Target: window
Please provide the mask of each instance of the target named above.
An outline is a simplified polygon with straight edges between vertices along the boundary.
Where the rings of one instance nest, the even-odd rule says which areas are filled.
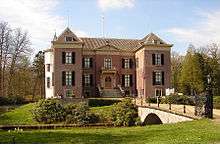
[[[70,52],[66,52],[65,55],[65,63],[67,64],[71,64],[72,62],[72,53]]]
[[[162,90],[160,89],[156,89],[155,92],[155,96],[157,97],[161,97],[162,95]]]
[[[90,58],[84,58],[84,67],[86,68],[90,68]]]
[[[72,86],[72,72],[66,72],[66,77],[65,75],[66,79],[66,85],[70,86],[71,84]]]
[[[162,73],[160,72],[156,72],[155,75],[155,83],[160,85],[162,82]]]
[[[70,37],[66,36],[65,39],[66,43],[67,42],[73,41],[73,37]]]
[[[111,58],[105,58],[104,61],[104,67],[107,69],[111,69],[112,67],[112,62]]]
[[[164,65],[164,54],[152,54],[152,64],[155,65]]]
[[[69,89],[67,90],[66,91],[66,97],[73,97],[73,91]]]
[[[153,85],[164,85],[164,72],[162,71],[155,71],[157,72],[153,72]]]
[[[155,64],[157,65],[161,65],[161,54],[155,54]]]
[[[130,59],[126,59],[128,58],[124,59],[124,68],[130,68]]]
[[[130,87],[130,75],[125,75],[125,87]]]
[[[50,88],[50,77],[47,77],[47,88]]]
[[[50,72],[50,64],[45,65],[47,66],[47,72]]]
[[[85,86],[89,86],[90,84],[90,76],[91,75],[88,74],[84,75],[84,80]]]

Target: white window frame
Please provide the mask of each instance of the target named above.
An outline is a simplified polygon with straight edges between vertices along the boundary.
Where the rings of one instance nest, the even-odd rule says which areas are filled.
[[[65,78],[66,84],[66,86],[71,86],[72,84],[72,72],[71,71],[67,71],[65,72],[65,76],[66,80]]]
[[[162,83],[162,72],[160,71],[156,71],[155,74],[155,82],[157,85],[161,85]]]
[[[65,55],[65,63],[68,64],[72,64],[72,52],[66,52]]]
[[[130,59],[126,58],[124,60],[124,68],[129,69],[130,67]]]
[[[155,97],[158,97],[157,95],[157,91],[160,91],[160,96],[159,97],[161,97],[163,93],[162,94],[162,89],[155,89]]]
[[[155,65],[161,65],[161,54],[155,54]]]
[[[91,64],[90,58],[84,58],[84,67],[86,68],[90,68],[90,62]]]
[[[90,74],[85,74],[84,76],[84,80],[85,86],[89,86],[91,82],[90,79]]]
[[[125,87],[130,87],[130,75],[125,75],[124,77],[124,81]]]
[[[104,67],[107,69],[111,69],[112,67],[112,58],[108,57],[110,58],[104,58]]]

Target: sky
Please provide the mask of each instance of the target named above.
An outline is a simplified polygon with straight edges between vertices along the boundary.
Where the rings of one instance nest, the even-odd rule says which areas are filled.
[[[219,44],[220,40],[220,0],[0,0],[0,21],[8,22],[11,27],[14,28],[18,27],[29,33],[31,42],[35,53],[40,50],[44,50],[50,47],[50,43],[55,32],[59,35],[68,25],[78,37],[102,37],[102,28],[103,22],[102,18],[104,15],[104,33],[105,37],[135,39],[140,39],[147,35],[148,33],[153,32],[167,42],[174,44],[172,50],[183,54],[185,53],[189,44],[193,44],[198,47],[207,45],[214,42]]]

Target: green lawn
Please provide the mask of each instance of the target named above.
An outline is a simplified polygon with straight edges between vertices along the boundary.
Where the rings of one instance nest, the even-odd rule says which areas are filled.
[[[34,124],[38,123],[36,122],[32,119],[32,116],[31,111],[34,105],[34,103],[30,103],[32,104],[27,104],[19,107],[11,111],[4,113],[0,115],[0,125],[4,125],[17,124]]]
[[[199,121],[194,121],[175,124],[157,125],[141,127],[135,127],[113,128],[72,128],[66,129],[44,130],[29,130],[21,132],[14,132],[0,131],[0,143],[7,143],[12,142],[12,138],[15,137],[15,142],[20,143],[61,143],[92,144],[144,144],[148,143],[155,144],[186,144],[191,143],[203,144],[212,143],[220,143],[220,124],[215,123],[209,120],[197,120]]]

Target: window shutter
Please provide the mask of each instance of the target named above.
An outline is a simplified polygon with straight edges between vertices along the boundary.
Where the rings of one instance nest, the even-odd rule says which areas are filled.
[[[82,78],[82,85],[85,86],[85,75],[83,73]]]
[[[155,82],[156,74],[157,73],[153,72],[153,78],[152,76],[153,85],[155,85]]]
[[[94,75],[90,74],[90,86],[93,86],[93,76]]]
[[[65,57],[66,53],[64,52],[62,52],[62,64],[65,64]]]
[[[133,67],[133,63],[132,59],[129,59],[129,68],[131,69]]]
[[[72,71],[72,86],[75,86],[75,71]]]
[[[162,85],[164,85],[164,72],[162,72]]]
[[[125,59],[122,58],[122,68],[126,67],[125,66]]]
[[[82,67],[85,68],[85,58],[82,58]]]
[[[93,66],[93,58],[90,58],[90,68],[94,67]]]
[[[161,65],[164,65],[164,54],[161,54]]]
[[[65,86],[66,84],[66,74],[64,70],[62,73],[62,85]]]
[[[122,87],[124,87],[125,83],[125,75],[122,75]]]
[[[152,54],[152,64],[155,65],[155,54]]]
[[[133,78],[131,74],[130,76],[130,87],[134,86],[133,85]]]
[[[75,52],[72,52],[72,64],[75,64]]]

